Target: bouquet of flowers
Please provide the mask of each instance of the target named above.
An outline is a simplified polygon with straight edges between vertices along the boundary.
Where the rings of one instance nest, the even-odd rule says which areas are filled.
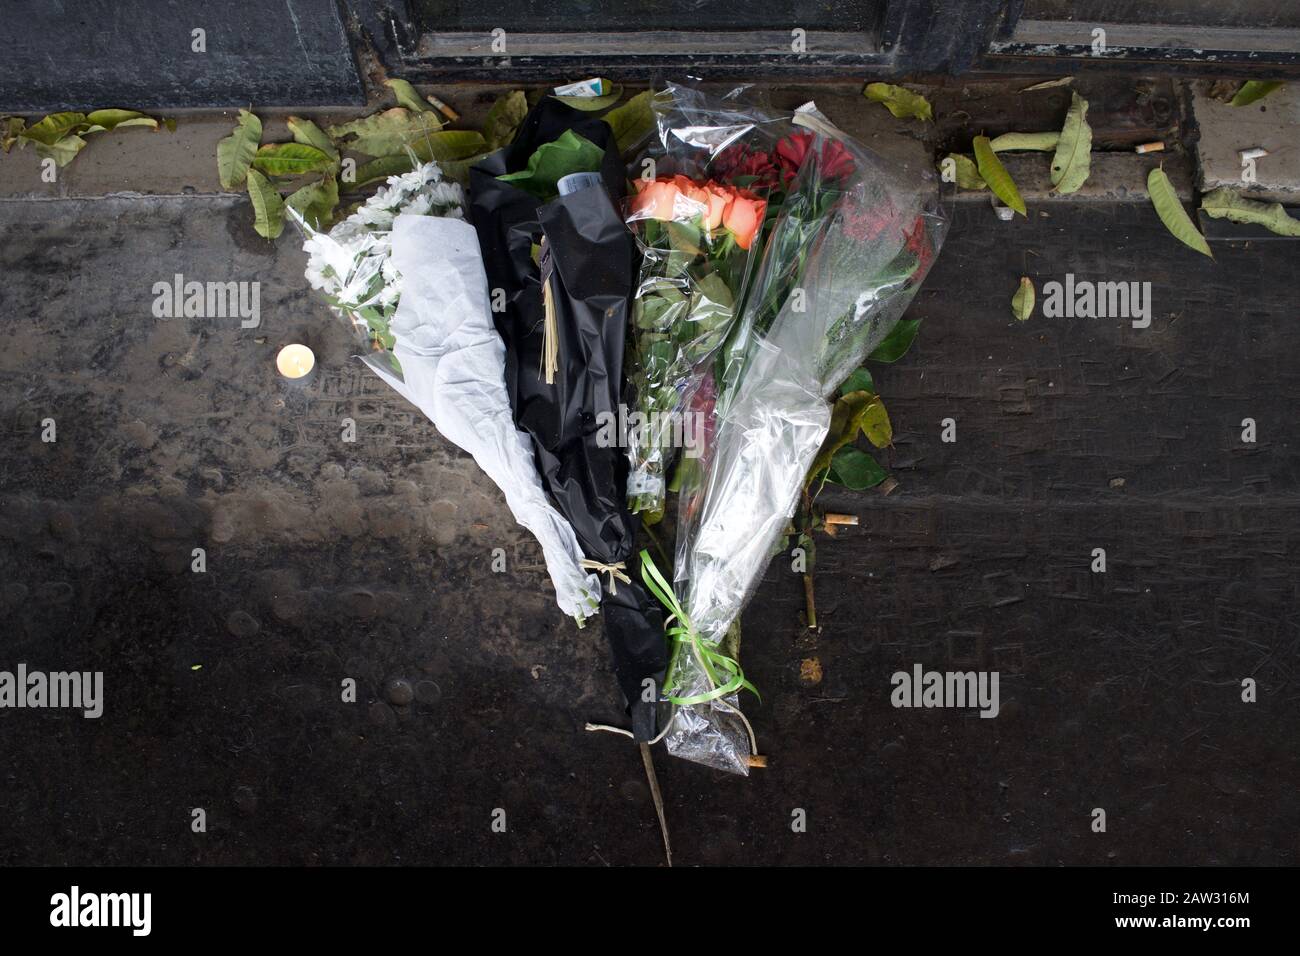
[[[546,97],[526,116],[512,144],[470,168],[472,216],[483,249],[490,285],[500,291],[501,307],[494,317],[506,350],[506,380],[516,424],[529,436],[544,486],[578,536],[586,566],[608,576],[601,602],[604,627],[637,739],[647,741],[656,735],[656,700],[667,661],[660,608],[627,568],[635,553],[636,520],[625,508],[627,459],[616,441],[608,440],[608,421],[617,418],[623,383],[623,361],[637,249],[618,209],[626,190],[625,172],[611,128],[603,121]]]
[[[772,191],[782,185],[772,143],[789,121],[739,102],[735,94],[720,100],[692,88],[670,85],[653,100],[661,138],[654,164],[675,173],[636,180],[627,221],[638,241],[641,263],[632,316],[634,338],[627,377],[636,397],[636,409],[630,417],[627,440],[631,468],[627,490],[631,509],[655,521],[662,515],[671,448],[684,446],[691,458],[699,451],[691,417],[680,414],[708,374],[710,361],[730,334],[741,303],[741,297],[759,250]]]
[[[582,565],[582,555],[574,530],[545,497],[528,438],[515,427],[505,381],[505,350],[493,326],[483,261],[474,229],[464,220],[465,198],[459,186],[444,180],[437,164],[428,163],[403,176],[395,176],[355,213],[323,234],[300,222],[306,234],[307,280],[354,322],[360,321],[388,350],[384,359],[371,355],[363,358],[372,369],[429,417],[442,434],[473,456],[477,464],[502,490],[516,520],[534,534],[542,546],[559,607],[580,624],[598,608],[600,584]]]
[[[310,257],[305,275],[312,287],[322,291],[333,308],[346,317],[377,350],[391,350],[395,341],[388,330],[400,296],[401,278],[392,259],[392,230],[398,214],[430,216],[463,220],[466,198],[460,185],[445,179],[436,163],[426,163],[405,174],[393,177],[353,213],[326,233],[313,231],[291,207],[290,211],[308,236],[303,247]]]
[[[825,397],[883,340],[901,317],[939,248],[944,229],[930,172],[893,168],[845,136],[808,104],[795,113],[795,123],[807,132],[790,146],[803,153],[726,353],[715,406],[715,430],[699,480],[681,496],[676,571],[679,595],[670,595],[679,622],[666,688],[675,708],[665,737],[670,753],[743,774],[754,739],[737,701],[739,691],[748,685],[736,661],[720,649],[794,511],[801,488],[828,429],[831,408]]]

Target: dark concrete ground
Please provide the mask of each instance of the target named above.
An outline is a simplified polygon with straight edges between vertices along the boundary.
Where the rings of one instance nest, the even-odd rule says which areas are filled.
[[[0,201],[0,428],[0,577],[5,619],[0,666],[105,671],[106,712],[96,721],[66,712],[0,710],[0,863],[42,864],[284,863],[659,864],[663,854],[640,758],[627,739],[582,731],[585,720],[621,722],[600,627],[578,631],[554,607],[538,549],[469,460],[353,359],[351,341],[301,279],[304,257],[292,235],[272,245],[254,235],[241,197]],[[1000,224],[983,201],[952,203],[952,235],[909,315],[926,319],[912,353],[876,375],[897,429],[894,494],[827,492],[827,507],[860,515],[862,524],[818,545],[819,634],[804,628],[802,581],[778,558],[744,618],[744,666],[765,697],[749,711],[771,767],[742,780],[656,754],[678,863],[1289,864],[1300,852],[1297,569],[1300,486],[1293,404],[1300,392],[1292,242],[1218,245],[1213,263],[1172,241],[1145,200],[1032,203],[1028,221]],[[1149,330],[1120,319],[1011,319],[1008,304],[1020,275],[1060,281],[1068,271],[1083,279],[1152,282],[1155,310]],[[893,709],[889,675],[918,662],[928,668],[1000,670],[1002,714]],[[153,318],[151,285],[179,272],[198,280],[259,280],[263,322]],[[278,346],[304,337],[318,353],[321,374],[306,392],[285,390],[273,370]],[[494,547],[509,551],[509,573],[490,572]],[[1258,421],[1258,443],[1240,442],[1243,417]],[[958,442],[940,442],[940,421],[956,418]],[[1089,572],[1095,547],[1107,549],[1108,573]],[[801,681],[801,663],[816,658],[821,682]],[[1258,703],[1241,702],[1244,677],[1258,681]],[[359,683],[357,703],[340,701],[342,679]],[[206,548],[207,573],[190,571],[194,547]],[[207,833],[190,831],[194,807],[206,809]],[[41,442],[43,419],[56,419],[57,443]],[[807,811],[807,833],[790,831],[795,808]],[[1107,810],[1107,832],[1090,829],[1096,807]],[[347,417],[358,424],[355,444],[339,437]],[[496,808],[508,815],[504,835],[490,829]]]

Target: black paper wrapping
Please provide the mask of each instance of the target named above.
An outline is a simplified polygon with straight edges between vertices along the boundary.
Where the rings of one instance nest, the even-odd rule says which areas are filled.
[[[626,193],[625,173],[611,129],[602,121],[546,97],[525,118],[514,142],[470,169],[471,217],[480,240],[490,290],[504,290],[504,308],[493,315],[506,348],[506,382],[517,426],[531,436],[541,477],[558,510],[571,522],[585,556],[606,564],[625,562],[633,583],[617,582],[614,594],[604,574],[601,614],[620,686],[628,703],[637,740],[649,740],[655,733],[655,703],[644,699],[645,679],[654,680],[652,699],[659,695],[667,662],[661,610],[641,584],[635,554],[636,519],[626,511],[627,455],[617,442],[602,448],[597,436],[605,413],[617,417],[623,389],[623,361],[631,294],[637,274],[638,252],[617,205]],[[606,150],[601,172],[604,188],[591,187],[543,204],[528,193],[495,177],[525,168],[531,153],[570,129]],[[544,310],[539,269],[532,252],[544,237],[550,259],[560,364],[553,384],[547,385],[542,373]]]

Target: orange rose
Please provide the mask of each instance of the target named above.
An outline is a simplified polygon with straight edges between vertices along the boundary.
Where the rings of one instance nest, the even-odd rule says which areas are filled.
[[[632,201],[632,209],[635,218],[643,219],[650,218],[662,221],[672,220],[675,202],[678,191],[676,184],[671,181],[659,180],[648,181],[644,180],[637,180],[637,192]]]
[[[736,193],[724,213],[722,225],[731,232],[742,249],[749,249],[764,220],[766,204],[764,200],[749,197]]]
[[[714,183],[708,183],[705,188],[708,209],[705,223],[707,230],[711,232],[717,229],[723,222],[724,214],[731,197],[724,187],[721,187]]]

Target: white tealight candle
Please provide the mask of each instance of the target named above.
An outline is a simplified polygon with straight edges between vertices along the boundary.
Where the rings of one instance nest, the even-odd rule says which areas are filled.
[[[281,375],[297,384],[305,382],[315,366],[315,357],[311,349],[306,345],[294,343],[284,346],[279,352],[276,359],[277,368]]]

